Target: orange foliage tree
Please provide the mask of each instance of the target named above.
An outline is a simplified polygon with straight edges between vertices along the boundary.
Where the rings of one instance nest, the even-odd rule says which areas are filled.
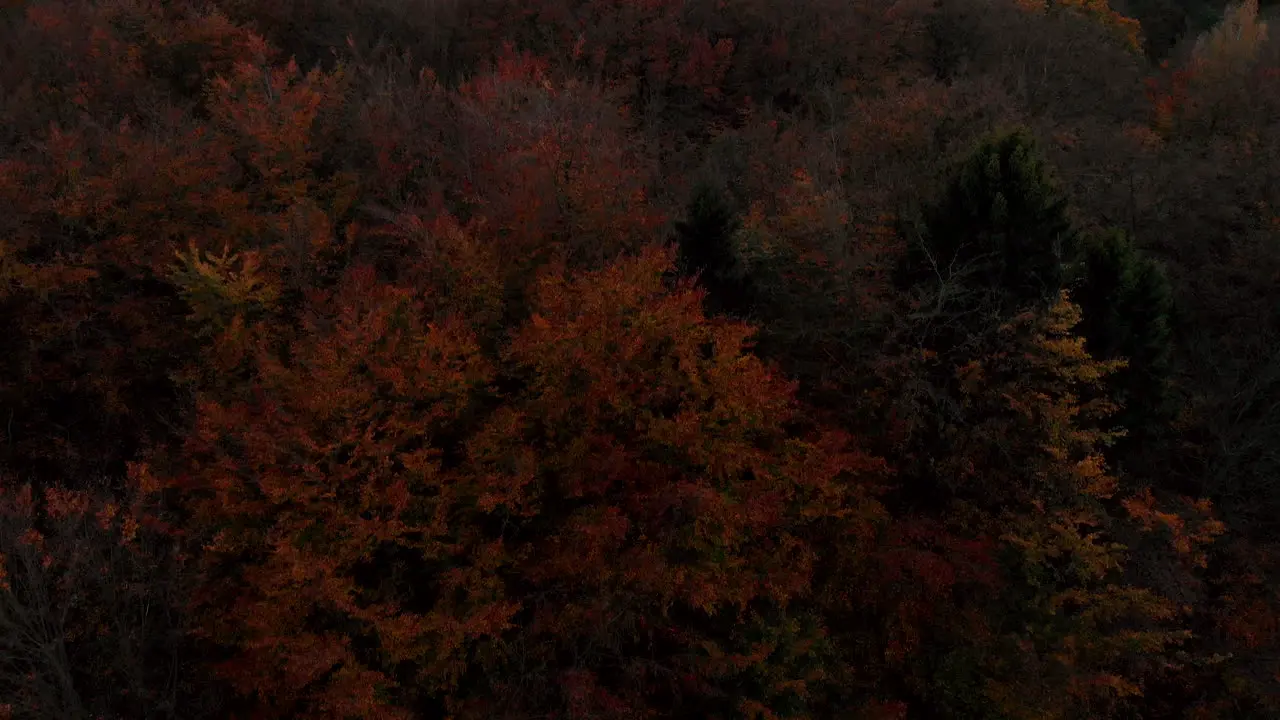
[[[430,313],[420,291],[379,284],[368,269],[352,270],[337,291],[313,298],[304,326],[280,356],[264,341],[255,351],[255,379],[241,392],[202,399],[199,423],[173,482],[188,494],[206,545],[204,606],[210,632],[235,650],[224,669],[240,691],[255,696],[266,716],[388,717],[425,702],[479,718],[559,706],[583,716],[650,716],[676,707],[728,711],[800,702],[820,675],[805,647],[823,636],[814,619],[789,616],[788,606],[810,593],[817,530],[845,529],[851,543],[873,534],[879,511],[867,484],[880,465],[852,450],[838,433],[799,441],[789,430],[798,418],[791,387],[743,351],[751,331],[741,324],[703,318],[699,292],[665,286],[671,253],[651,250],[583,276],[549,272],[536,286],[533,315],[496,356],[484,353],[461,316]]]
[[[924,663],[932,677],[923,681],[926,697],[955,713],[985,708],[1009,717],[1112,716],[1142,696],[1147,681],[1176,664],[1174,651],[1188,636],[1185,610],[1158,587],[1134,579],[1126,570],[1130,542],[1164,523],[1180,531],[1169,550],[1194,559],[1222,528],[1211,518],[1188,522],[1175,515],[1156,511],[1149,494],[1123,499],[1117,478],[1108,471],[1102,452],[1112,435],[1103,424],[1114,408],[1101,391],[1101,383],[1117,366],[1092,359],[1074,330],[1080,311],[1063,296],[1045,311],[1028,311],[1000,327],[956,370],[955,407],[934,417],[942,423],[929,441],[917,426],[901,439],[919,460],[904,466],[903,491],[916,486],[941,507],[944,526],[957,537],[995,540],[994,557],[999,559],[999,582],[969,597],[980,606],[984,631],[950,639],[957,645]]]

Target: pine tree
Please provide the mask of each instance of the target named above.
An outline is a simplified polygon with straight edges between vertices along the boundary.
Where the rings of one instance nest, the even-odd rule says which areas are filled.
[[[924,236],[911,246],[904,275],[909,284],[941,283],[939,290],[955,301],[957,311],[991,310],[1006,318],[1029,305],[1044,305],[1052,301],[1064,284],[1064,267],[1078,253],[1078,237],[1067,214],[1066,203],[1027,129],[1018,129],[986,139],[960,166],[939,201],[924,212]]]
[[[1093,355],[1106,360],[1125,358],[1129,364],[1111,379],[1111,393],[1125,407],[1116,419],[1133,434],[1144,435],[1168,419],[1169,408],[1167,383],[1172,349],[1170,321],[1173,310],[1172,289],[1159,263],[1142,255],[1123,232],[1111,231],[1087,240],[1083,266],[1084,278],[1077,294],[1084,314],[1081,330]]]
[[[739,315],[747,314],[752,304],[752,285],[736,250],[734,239],[740,224],[736,215],[721,192],[706,183],[696,186],[687,207],[686,219],[675,223],[678,248],[678,266],[683,275],[697,275],[701,284],[708,291],[707,306],[710,311]]]

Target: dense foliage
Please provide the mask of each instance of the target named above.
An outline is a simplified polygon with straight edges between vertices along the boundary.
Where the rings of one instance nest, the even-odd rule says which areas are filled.
[[[495,718],[1226,719],[1280,716],[1280,43],[1259,0],[789,0],[8,0],[0,11],[0,719]]]

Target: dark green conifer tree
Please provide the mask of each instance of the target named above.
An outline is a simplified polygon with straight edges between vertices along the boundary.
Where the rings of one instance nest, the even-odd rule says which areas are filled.
[[[701,183],[695,187],[687,208],[685,219],[675,223],[676,238],[678,245],[678,263],[681,273],[690,276],[697,275],[700,283],[708,293],[706,303],[708,311],[743,316],[750,312],[753,300],[752,284],[735,245],[735,235],[739,227],[737,215],[721,191],[706,183]]]
[[[1084,313],[1081,329],[1091,354],[1102,359],[1126,358],[1129,366],[1112,377],[1113,397],[1122,403],[1124,410],[1117,418],[1134,436],[1144,436],[1168,420],[1171,412],[1168,387],[1171,357],[1171,318],[1173,311],[1172,289],[1158,261],[1144,256],[1122,231],[1114,230],[1089,238],[1086,243],[1081,281],[1074,296]]]
[[[1079,253],[1079,238],[1067,214],[1066,201],[1027,130],[1017,129],[985,139],[961,164],[938,202],[925,209],[923,231],[911,244],[902,276],[909,285],[934,284],[955,312],[969,314],[978,311],[984,318],[1007,317],[1030,306],[1040,306],[1053,301],[1066,280],[1065,269]]]

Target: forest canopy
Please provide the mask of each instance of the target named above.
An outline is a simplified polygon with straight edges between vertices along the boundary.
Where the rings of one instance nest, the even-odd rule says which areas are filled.
[[[1273,5],[1257,0],[314,0],[7,0],[0,16],[0,720],[359,718],[796,718],[1034,720],[1280,717],[1280,45]]]

